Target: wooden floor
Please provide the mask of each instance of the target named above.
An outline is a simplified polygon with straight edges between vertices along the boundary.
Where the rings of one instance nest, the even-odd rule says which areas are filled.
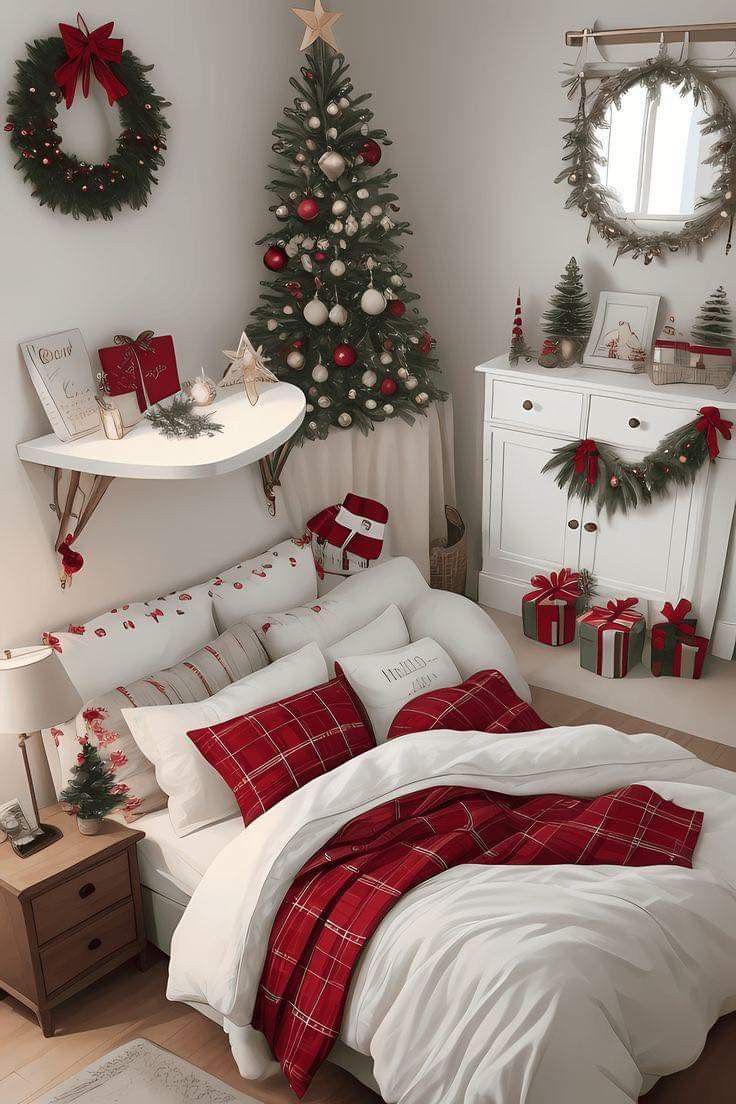
[[[293,1104],[295,1098],[281,1078],[258,1084],[246,1083],[239,1077],[222,1029],[187,1006],[167,1002],[165,995],[167,960],[161,955],[143,976],[132,967],[124,967],[60,1007],[56,1012],[57,1032],[54,1038],[44,1039],[32,1014],[9,997],[0,1003],[0,1104],[32,1104],[52,1087],[129,1039],[146,1037],[266,1104]],[[713,1029],[702,1057],[690,1070],[662,1080],[646,1098],[646,1104],[725,1104],[734,1100],[733,1074],[736,1069],[736,1015],[725,1018]],[[553,724],[603,723],[627,732],[654,731],[690,749],[703,759],[729,770],[736,770],[736,749],[696,738],[546,690],[535,690],[534,703],[541,716]],[[377,1098],[342,1071],[326,1063],[305,1097],[305,1104],[376,1104]]]

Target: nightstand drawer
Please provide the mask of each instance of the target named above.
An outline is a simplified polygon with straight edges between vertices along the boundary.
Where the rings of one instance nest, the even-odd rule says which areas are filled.
[[[64,883],[34,898],[32,904],[38,943],[44,944],[116,902],[130,896],[131,889],[128,853],[124,852],[107,861],[89,868]]]
[[[128,900],[104,915],[96,917],[70,935],[61,937],[41,951],[40,955],[46,993],[52,993],[79,976],[105,958],[126,945],[136,941],[136,929],[135,914],[132,900]]]
[[[579,435],[582,405],[582,396],[577,393],[546,388],[535,383],[518,383],[502,380],[494,380],[491,412],[493,419],[511,423],[534,431],[545,429],[575,437]]]
[[[695,412],[646,404],[625,398],[615,398],[593,395],[591,399],[587,437],[601,441],[645,451],[652,451],[665,435],[686,423],[695,416]]]

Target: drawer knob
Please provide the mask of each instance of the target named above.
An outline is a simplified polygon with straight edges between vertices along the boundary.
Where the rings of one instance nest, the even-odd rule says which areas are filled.
[[[573,530],[577,529],[579,526],[579,521],[575,519],[571,519],[568,523],[568,527]]]
[[[102,942],[101,938],[95,937],[88,943],[88,951],[95,951],[101,946]]]
[[[587,522],[589,523],[585,523],[584,528],[586,531],[592,533],[597,531],[598,527],[596,523],[592,522]]]
[[[529,411],[533,409],[533,403],[531,399],[527,399],[523,401],[522,406],[524,410]]]
[[[640,427],[641,423],[639,419],[635,417],[629,418],[628,424],[630,428],[635,429]]]
[[[95,892],[96,887],[95,887],[94,883],[86,883],[80,888],[78,892],[81,899],[85,899]]]

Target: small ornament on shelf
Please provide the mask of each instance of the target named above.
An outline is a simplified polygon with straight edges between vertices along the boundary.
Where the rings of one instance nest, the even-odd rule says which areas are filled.
[[[509,361],[513,366],[522,358],[528,363],[534,362],[536,354],[528,345],[524,336],[520,289],[517,292],[509,354]]]
[[[548,308],[542,318],[542,330],[557,342],[556,352],[542,350],[541,356],[545,356],[545,367],[568,367],[579,360],[592,327],[592,309],[589,298],[584,288],[582,274],[573,256],[568,263],[550,298]]]
[[[258,403],[258,383],[278,382],[276,375],[267,368],[262,346],[255,348],[244,330],[243,330],[237,350],[223,350],[223,354],[230,362],[221,382],[225,387],[242,381],[251,406]],[[288,356],[298,358],[303,366],[303,356],[297,349]]]
[[[214,401],[217,395],[217,386],[213,380],[207,376],[204,367],[200,370],[200,374],[193,380],[185,381],[182,387],[183,393],[193,400],[195,407],[205,407],[211,405]]]
[[[595,606],[578,619],[580,655],[580,666],[600,676],[610,678],[623,678],[635,666],[641,662],[646,631],[645,617],[634,608],[639,603],[636,598],[610,600],[605,607]]]
[[[687,599],[681,599],[674,608],[669,601],[664,604],[662,611],[665,621],[657,623],[652,627],[651,645],[651,670],[655,677],[666,676],[695,679],[700,679],[709,643],[707,638],[696,635],[697,619],[688,616],[693,606]]]
[[[558,572],[552,572],[549,577],[539,574],[531,578],[532,590],[522,597],[522,621],[524,634],[531,639],[552,646],[563,646],[574,641],[580,598],[579,575],[567,568],[563,568]]]

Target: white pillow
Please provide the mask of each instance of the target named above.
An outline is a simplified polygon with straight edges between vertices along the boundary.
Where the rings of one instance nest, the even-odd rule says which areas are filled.
[[[334,663],[345,657],[361,656],[402,647],[411,641],[404,618],[396,605],[392,603],[385,611],[367,625],[350,634],[325,650],[325,656],[330,674],[334,673]]]
[[[125,685],[153,672],[173,666],[219,635],[213,620],[211,600],[205,589],[193,588],[143,602],[125,603],[84,624],[69,626],[68,630],[44,633],[43,640],[57,651],[65,670],[84,702],[119,685]],[[69,718],[59,717],[58,724]]]
[[[168,807],[171,823],[177,835],[183,836],[240,811],[232,791],[219,774],[205,759],[186,735],[188,731],[210,726],[248,713],[262,706],[324,683],[328,678],[325,660],[316,644],[311,645],[232,684],[208,699],[197,703],[123,710],[123,715],[141,752],[154,765],[157,784],[169,798]]]
[[[394,602],[402,611],[417,597],[428,592],[429,587],[415,564],[407,558],[397,558],[364,571],[342,582],[326,597],[318,599],[312,603],[280,613],[245,618],[255,630],[272,660],[282,657],[313,641],[317,642],[323,651],[346,635],[364,626]]]
[[[362,704],[371,722],[377,743],[384,743],[392,721],[401,708],[413,698],[432,690],[456,685],[462,681],[460,673],[449,655],[436,641],[427,637],[394,650],[367,656],[348,657],[341,660],[339,665]]]
[[[213,602],[215,620],[222,631],[241,621],[248,615],[265,613],[271,610],[285,610],[316,598],[318,586],[317,572],[310,543],[303,538],[289,538],[259,556],[242,562],[219,574],[206,585],[206,589]]]

